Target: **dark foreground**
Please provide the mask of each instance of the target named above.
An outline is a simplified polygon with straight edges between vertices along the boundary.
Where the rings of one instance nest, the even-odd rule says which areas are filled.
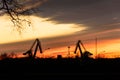
[[[46,79],[55,78],[57,77],[57,79],[59,78],[63,79],[69,78],[75,80],[73,79],[81,78],[85,78],[90,79],[88,78],[97,79],[113,79],[120,78],[120,60],[119,58],[115,59],[83,59],[85,60],[77,59],[35,59],[24,58],[20,59],[9,59],[1,60],[0,63],[0,78],[3,77],[7,77],[8,79],[8,75],[10,77],[17,77],[18,79],[22,77],[26,77],[31,79],[31,77],[42,78]]]

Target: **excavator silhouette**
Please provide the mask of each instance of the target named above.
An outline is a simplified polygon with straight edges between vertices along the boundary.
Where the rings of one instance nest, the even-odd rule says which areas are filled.
[[[86,50],[82,42],[80,41],[82,40],[78,40],[77,44],[76,42],[76,47],[74,53],[76,54],[78,48],[80,52],[80,54],[82,59],[89,58],[92,54],[93,56],[93,54]],[[83,53],[81,48],[82,46],[84,50],[84,51]],[[76,57],[78,57],[77,55]],[[81,43],[81,46],[80,45]]]
[[[41,54],[42,52],[41,44],[39,40],[40,39],[36,39],[29,50],[27,52],[23,53],[23,55],[27,55],[31,58],[35,58],[38,47],[39,49]],[[32,50],[35,44],[36,44],[34,52],[34,55],[32,51]]]

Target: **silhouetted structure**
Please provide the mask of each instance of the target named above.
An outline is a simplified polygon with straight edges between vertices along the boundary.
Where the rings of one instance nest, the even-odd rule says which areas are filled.
[[[62,59],[62,55],[57,55],[57,59]]]
[[[31,47],[27,52],[23,53],[23,55],[29,54],[27,55],[31,58],[35,58],[38,47],[40,51],[41,54],[42,52],[41,44],[39,40],[40,39],[36,39]],[[33,48],[35,44],[36,44],[34,52],[34,53],[33,55],[32,48]]]
[[[68,58],[70,58],[70,46],[68,46]]]
[[[76,54],[77,49],[79,49],[82,60],[84,58],[85,59],[86,58],[90,58],[88,57],[92,55],[92,53],[88,52],[85,48],[82,42],[80,41],[82,40],[78,40],[77,45],[76,43],[76,47],[74,53]],[[82,45],[83,48],[85,51],[86,52],[82,52],[82,51],[81,47]],[[75,57],[78,58],[78,56]],[[81,45],[80,47],[80,43]]]

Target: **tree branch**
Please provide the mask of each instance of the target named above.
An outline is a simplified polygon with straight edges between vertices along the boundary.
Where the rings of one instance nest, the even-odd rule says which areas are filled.
[[[17,1],[13,0],[3,0],[1,1],[2,3],[2,8],[1,6],[0,10],[6,10],[6,13],[11,17],[11,21],[12,21],[15,27],[19,32],[20,33],[21,33],[24,25],[23,22],[25,22],[29,25],[27,26],[30,26],[31,22],[25,19],[20,18],[20,14],[21,15],[19,11],[20,11],[24,10],[19,6],[22,6],[18,4]]]

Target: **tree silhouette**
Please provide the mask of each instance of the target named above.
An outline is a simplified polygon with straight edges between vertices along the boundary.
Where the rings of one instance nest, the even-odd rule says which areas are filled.
[[[9,57],[8,53],[4,52],[6,53],[2,53],[0,56],[1,59],[5,59]]]
[[[11,58],[17,58],[17,54],[13,52],[9,53],[3,52],[5,53],[1,53],[0,55],[0,59],[4,59]]]
[[[24,18],[19,16],[24,15],[24,11],[23,13],[24,9],[22,8],[22,4],[20,3],[24,0],[0,0],[0,9],[1,11],[0,15],[7,13],[10,17],[12,22],[13,22],[15,28],[21,33],[21,32],[25,25],[23,25],[27,23],[28,26],[30,26],[31,22],[29,20],[25,19],[22,19]]]

